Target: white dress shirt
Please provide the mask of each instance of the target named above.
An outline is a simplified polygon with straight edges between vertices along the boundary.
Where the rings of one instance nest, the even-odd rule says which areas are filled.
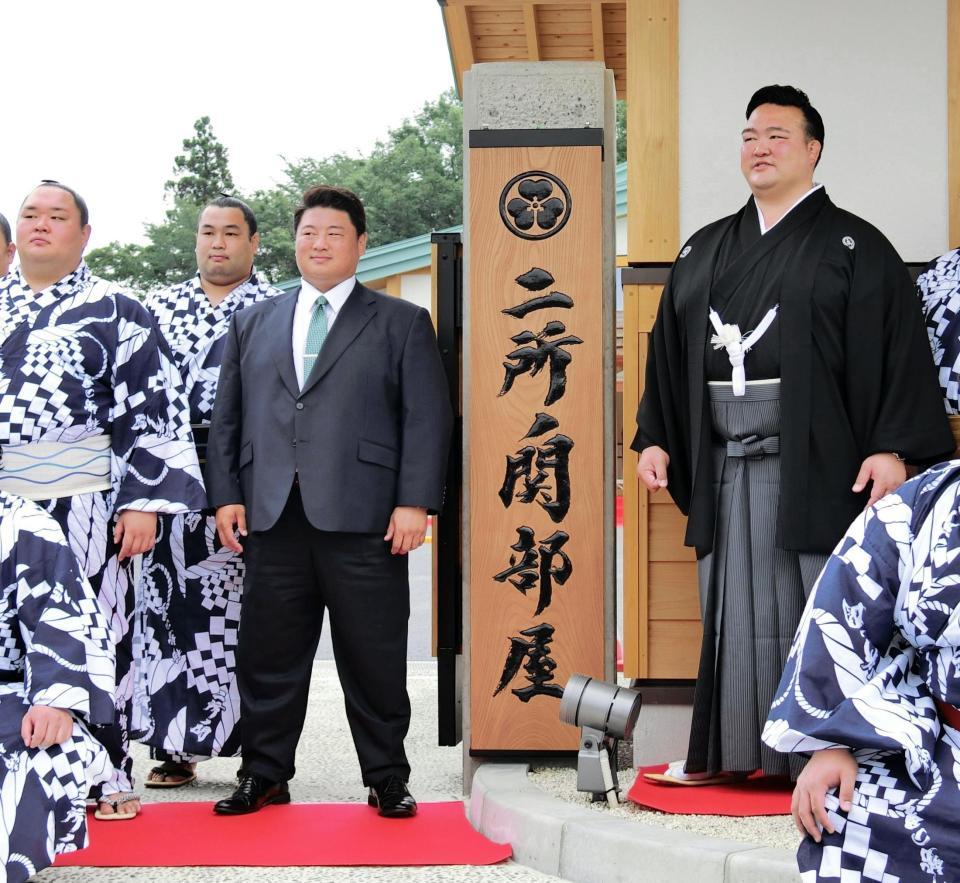
[[[308,331],[316,300],[322,295],[328,299],[324,309],[327,320],[327,328],[329,333],[339,313],[357,283],[356,276],[352,276],[325,292],[321,292],[302,278],[293,321],[292,342],[293,356],[297,379],[301,390],[304,384],[303,361]]]
[[[802,202],[812,194],[823,187],[823,185],[814,183],[814,186],[796,201],[779,220],[781,220]],[[765,234],[776,225],[779,221],[767,228],[763,214],[755,199],[755,205],[757,209],[761,234]]]

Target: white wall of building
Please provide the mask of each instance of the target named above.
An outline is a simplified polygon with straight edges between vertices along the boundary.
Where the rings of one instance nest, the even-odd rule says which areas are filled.
[[[824,183],[834,202],[880,227],[907,261],[926,261],[948,249],[946,0],[680,0],[680,207],[681,241],[704,224],[738,210],[750,194],[739,171],[739,144],[747,100],[758,87],[774,83],[795,85],[805,90],[825,121],[825,150],[815,180]]]
[[[617,255],[628,255],[628,248],[627,217],[624,215],[616,218],[615,230],[616,252]]]
[[[419,274],[407,273],[401,277],[401,297],[405,300],[410,301],[431,312],[432,291],[431,284],[431,276],[428,272]]]

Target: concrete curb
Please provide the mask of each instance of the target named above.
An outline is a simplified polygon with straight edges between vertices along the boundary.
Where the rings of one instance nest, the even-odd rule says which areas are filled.
[[[486,763],[475,772],[469,803],[469,818],[474,828],[496,842],[511,844],[515,862],[574,883],[628,883],[642,878],[645,883],[677,883],[678,879],[699,883],[798,883],[799,879],[794,853],[747,843],[709,838],[685,832],[618,819],[606,819],[597,813],[549,796],[528,779],[528,764]]]

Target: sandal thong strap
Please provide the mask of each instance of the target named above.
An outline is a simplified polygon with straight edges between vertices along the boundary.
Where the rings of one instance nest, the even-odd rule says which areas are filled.
[[[138,793],[128,792],[109,795],[103,795],[97,799],[97,803],[111,806],[114,810],[118,810],[120,806],[127,803],[140,800],[141,796]]]

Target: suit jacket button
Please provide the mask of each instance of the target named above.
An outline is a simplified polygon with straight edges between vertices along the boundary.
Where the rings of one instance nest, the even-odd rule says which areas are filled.
[[[301,402],[297,402],[296,405],[296,409],[299,410],[303,410],[304,406],[305,405]]]
[[[292,445],[295,446],[297,445],[297,440],[295,437],[292,441]]]

